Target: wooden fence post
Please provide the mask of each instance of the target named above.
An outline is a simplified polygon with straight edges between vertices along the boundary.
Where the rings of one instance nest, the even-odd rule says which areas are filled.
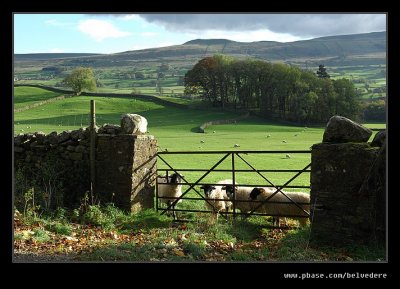
[[[95,108],[95,101],[91,99],[90,104],[90,117],[91,121],[90,126],[90,180],[91,184],[90,188],[92,205],[94,204],[95,188],[95,161],[96,147],[95,143],[96,139],[96,133],[95,129],[96,125]]]

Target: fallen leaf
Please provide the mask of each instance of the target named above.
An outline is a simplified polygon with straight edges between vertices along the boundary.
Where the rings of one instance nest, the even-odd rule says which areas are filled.
[[[185,256],[185,253],[184,252],[177,249],[174,249],[172,250],[175,255],[183,257]]]

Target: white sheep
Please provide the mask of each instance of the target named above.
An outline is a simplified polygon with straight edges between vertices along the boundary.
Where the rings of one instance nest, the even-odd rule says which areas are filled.
[[[162,203],[166,203],[168,207],[169,206],[178,198],[182,195],[182,186],[180,183],[182,175],[175,173],[173,174],[167,178],[166,176],[159,176],[157,177],[158,187],[158,196],[160,199],[161,204]],[[174,204],[171,208],[172,208],[173,216],[174,220],[176,220],[176,216],[175,207],[176,204],[182,201],[181,198],[179,201]]]
[[[249,202],[250,200],[250,194],[254,188],[253,187],[249,187],[235,186],[235,196],[236,194],[235,200],[236,198],[235,208],[240,210],[242,213],[246,213],[251,211],[256,207],[257,203],[253,202]],[[228,196],[232,201],[234,197],[233,192],[234,190],[232,185],[227,185],[222,188],[226,191],[227,196]]]
[[[233,181],[230,179],[225,179],[227,180],[222,180],[218,182],[217,181],[217,185],[204,185],[199,188],[203,189],[205,194],[206,198],[211,199],[206,201],[206,204],[207,208],[212,210],[217,219],[218,219],[218,213],[223,210],[228,211],[228,209],[232,206],[232,202],[230,202],[225,190],[221,189],[225,186],[221,186],[223,185],[230,184],[232,187]]]
[[[308,216],[305,212],[298,207],[279,191],[256,211],[266,214],[280,215],[280,216],[293,218],[299,220],[301,226],[305,226],[307,222],[307,218],[297,217],[290,217],[293,215]],[[306,193],[300,192],[283,192],[292,200],[297,203],[298,203],[301,208],[310,213],[310,195]],[[262,201],[266,199],[271,196],[274,192],[273,190],[266,188],[254,188],[250,194],[250,199],[253,200]],[[286,202],[284,203],[274,203],[272,202]],[[279,217],[278,218],[278,227],[279,225]],[[299,204],[301,203],[307,203],[305,204]]]

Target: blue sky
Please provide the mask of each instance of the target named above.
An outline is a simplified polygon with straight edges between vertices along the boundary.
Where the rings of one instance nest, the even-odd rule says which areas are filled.
[[[386,14],[380,14],[139,14],[14,14],[14,53],[84,52],[89,53],[111,53],[180,44],[193,39],[221,38],[244,42],[261,41],[274,41],[287,42],[324,36],[382,31],[386,31]]]

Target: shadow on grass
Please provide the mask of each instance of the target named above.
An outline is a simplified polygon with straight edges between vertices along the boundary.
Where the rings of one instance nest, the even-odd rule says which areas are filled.
[[[320,245],[314,244],[309,242],[310,230],[310,226],[306,227],[297,229],[290,232],[280,241],[280,245],[277,251],[277,256],[280,260],[287,261],[340,261],[344,262],[361,261],[385,261],[385,245],[373,243],[366,245],[358,244],[335,246]]]
[[[249,221],[250,220],[237,220],[232,223],[232,226],[229,226],[227,230],[226,230],[228,234],[232,235],[234,237],[238,240],[246,242],[250,242],[255,239],[261,235],[261,229],[260,225]]]
[[[166,216],[162,215],[162,216],[157,212],[153,210],[145,210],[135,215],[127,222],[123,223],[120,227],[120,231],[141,230],[147,232],[153,229],[162,228],[167,228],[171,226],[172,221],[171,217]]]
[[[197,126],[190,129],[190,131],[194,133],[201,133],[200,130],[199,126]]]

